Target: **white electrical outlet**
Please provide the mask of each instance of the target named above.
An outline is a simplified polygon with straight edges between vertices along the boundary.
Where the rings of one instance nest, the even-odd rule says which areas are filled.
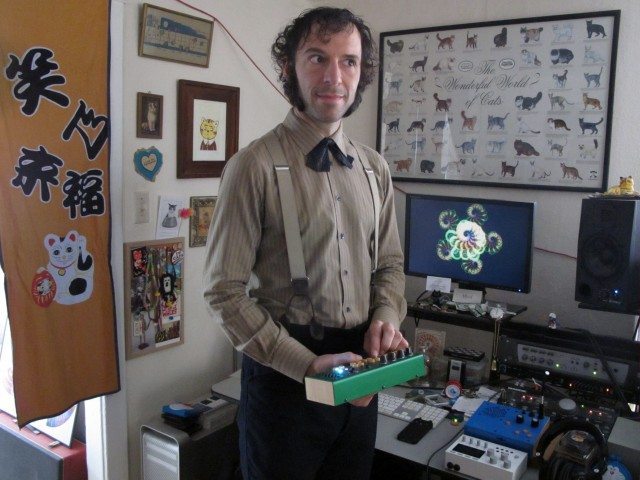
[[[134,223],[137,224],[149,223],[149,194],[146,190],[142,192],[135,192],[134,197],[135,218]]]

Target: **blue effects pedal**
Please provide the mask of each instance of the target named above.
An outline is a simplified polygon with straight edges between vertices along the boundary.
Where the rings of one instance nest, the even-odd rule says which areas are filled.
[[[403,350],[391,352],[378,357],[371,357],[347,365],[343,365],[333,368],[330,372],[326,372],[305,378],[306,397],[309,400],[329,405],[339,405],[358,398],[372,394],[389,387],[426,375],[423,354],[414,355],[409,347]]]
[[[532,456],[538,439],[546,427],[549,421],[548,417],[539,418],[536,412],[529,412],[509,406],[484,401],[464,426],[464,432],[468,435],[526,452]]]

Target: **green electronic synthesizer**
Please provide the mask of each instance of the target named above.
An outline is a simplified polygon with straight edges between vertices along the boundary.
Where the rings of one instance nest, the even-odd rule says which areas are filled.
[[[305,378],[306,397],[309,400],[329,405],[339,405],[358,398],[372,394],[389,387],[426,375],[424,356],[420,354],[413,354],[410,347],[406,349],[390,352],[380,356],[367,358],[360,361],[338,366],[329,371]]]

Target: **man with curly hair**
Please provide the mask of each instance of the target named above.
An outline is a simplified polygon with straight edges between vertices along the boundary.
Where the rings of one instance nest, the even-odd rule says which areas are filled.
[[[221,320],[223,331],[243,356],[239,424],[241,467],[244,479],[369,479],[375,446],[377,399],[372,395],[336,407],[306,400],[304,378],[340,365],[409,346],[398,328],[405,315],[403,257],[398,235],[390,173],[385,160],[376,152],[348,138],[343,131],[342,119],[354,112],[362,100],[362,93],[375,74],[375,50],[369,27],[349,10],[323,7],[304,12],[280,33],[271,49],[279,76],[292,107],[283,123],[236,154],[225,168],[210,229],[205,264],[205,298],[211,315]],[[290,237],[285,237],[285,222],[293,217],[299,222],[299,240],[305,275],[295,277]],[[293,197],[283,208],[280,202],[286,193],[277,171],[283,163],[289,167]]]

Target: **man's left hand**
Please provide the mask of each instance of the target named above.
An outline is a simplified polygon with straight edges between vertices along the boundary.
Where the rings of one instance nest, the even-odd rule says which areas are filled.
[[[364,344],[365,351],[373,358],[391,351],[407,348],[409,344],[400,331],[393,324],[374,319],[371,324],[365,335]]]

